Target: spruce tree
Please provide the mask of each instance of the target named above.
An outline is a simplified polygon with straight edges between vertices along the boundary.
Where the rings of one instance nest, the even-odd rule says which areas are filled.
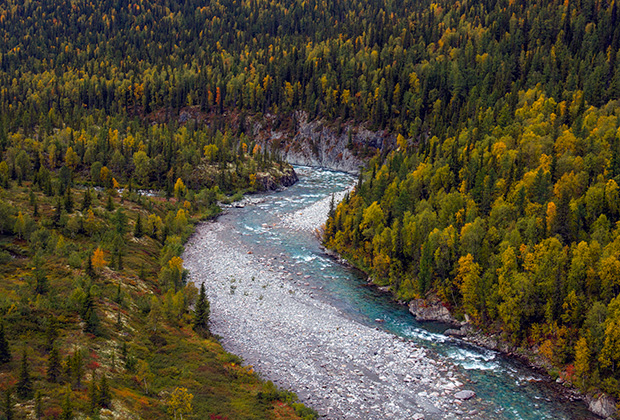
[[[138,212],[137,218],[135,222],[134,231],[134,237],[139,238],[143,237],[143,228],[142,224],[141,213]]]
[[[23,399],[27,399],[31,397],[33,389],[32,380],[30,374],[30,370],[27,355],[26,349],[24,349],[23,352],[18,382],[16,386],[17,393],[19,397]]]
[[[107,210],[110,212],[114,211],[114,208],[115,210],[114,204],[112,200],[112,196],[110,195],[108,195],[108,198],[106,206],[106,210]]]
[[[99,398],[97,386],[95,382],[95,379],[93,374],[93,378],[89,384],[88,391],[88,395],[89,403],[88,412],[89,414],[93,414],[98,407]]]
[[[14,418],[13,408],[13,404],[10,391],[6,390],[4,394],[3,407],[2,406],[4,413],[4,418],[7,420],[13,420]]]
[[[42,398],[41,393],[38,389],[35,394],[34,414],[36,419],[39,420],[43,418],[43,413]]]
[[[83,201],[82,200],[81,210],[84,211],[88,210],[91,206],[92,204],[92,199],[90,189],[89,187],[84,194]]]
[[[68,213],[72,213],[73,211],[73,206],[74,206],[72,193],[70,187],[68,187],[65,192],[64,199],[64,203],[65,209]]]
[[[9,344],[5,334],[4,327],[4,323],[0,321],[0,365],[3,364],[8,363],[11,359]]]
[[[52,219],[55,226],[59,226],[62,214],[62,208],[61,199],[62,198],[58,197],[55,208],[54,214]]]
[[[71,400],[70,395],[70,389],[67,389],[66,393],[65,394],[65,398],[61,406],[62,410],[60,417],[61,420],[72,420],[73,418],[73,409]]]
[[[201,285],[199,297],[195,308],[194,327],[195,330],[204,331],[208,328],[208,322],[210,310],[210,306],[206,296],[205,288],[203,282]]]
[[[75,381],[75,385],[77,389],[80,389],[82,385],[81,380],[84,372],[84,365],[83,360],[82,353],[80,349],[75,351],[75,352],[71,360],[71,371]]]
[[[61,371],[59,351],[54,345],[50,352],[48,360],[47,373],[47,380],[52,383],[56,383],[60,375]]]
[[[105,408],[109,408],[111,403],[111,394],[106,375],[103,374],[100,381],[99,388],[99,397],[98,402],[100,407]]]

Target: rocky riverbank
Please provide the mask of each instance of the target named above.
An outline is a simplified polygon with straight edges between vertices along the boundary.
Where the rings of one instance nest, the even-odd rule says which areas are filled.
[[[213,333],[220,336],[225,348],[241,356],[265,378],[297,393],[303,402],[316,409],[321,415],[331,419],[412,419],[480,418],[476,408],[480,402],[474,398],[465,402],[471,393],[463,393],[464,381],[453,365],[435,360],[428,351],[392,334],[355,322],[327,303],[315,298],[312,290],[304,286],[301,274],[291,272],[285,256],[258,252],[240,241],[240,233],[227,223],[227,216],[222,216],[217,221],[201,224],[187,245],[184,257],[192,281],[198,284],[204,281],[211,304],[211,328]],[[282,222],[290,225],[301,219],[293,215]]]

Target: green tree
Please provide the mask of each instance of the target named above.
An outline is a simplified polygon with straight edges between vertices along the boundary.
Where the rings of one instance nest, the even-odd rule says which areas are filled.
[[[142,220],[140,211],[138,213],[134,227],[134,237],[138,238],[142,237],[144,233]]]
[[[65,397],[61,406],[62,412],[61,410],[60,419],[63,420],[71,420],[74,418],[73,411],[73,407],[71,399],[71,392],[70,388],[68,388],[65,393]]]
[[[100,407],[105,408],[109,408],[111,404],[112,398],[107,378],[104,373],[101,377],[99,385],[99,392],[98,403]]]
[[[0,321],[0,365],[7,363],[11,361],[11,355],[9,343],[5,333],[4,326],[4,322]]]
[[[4,414],[4,418],[7,420],[13,420],[14,418],[13,403],[10,390],[7,389],[4,393],[3,408]]]
[[[41,393],[38,389],[35,393],[35,398],[34,396],[35,401],[34,406],[34,415],[37,420],[39,420],[43,418],[43,412],[42,397]]]
[[[208,323],[210,311],[210,307],[208,299],[207,300],[206,295],[204,283],[202,283],[200,289],[198,300],[196,304],[194,316],[194,329],[200,331],[208,331]]]
[[[47,380],[52,383],[56,383],[59,377],[61,372],[60,357],[59,352],[56,346],[52,346],[48,359],[47,370]]]
[[[20,366],[19,376],[18,381],[16,385],[16,389],[18,396],[22,399],[27,399],[32,397],[33,387],[32,378],[31,380],[30,369],[26,349],[24,349]]]

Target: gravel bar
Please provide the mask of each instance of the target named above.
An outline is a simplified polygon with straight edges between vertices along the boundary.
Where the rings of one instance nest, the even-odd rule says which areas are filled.
[[[240,356],[265,379],[271,380],[279,386],[294,391],[304,403],[318,411],[322,417],[330,419],[434,419],[475,418],[475,399],[464,403],[454,395],[463,389],[462,379],[453,364],[438,360],[427,350],[409,341],[379,329],[363,325],[347,317],[330,304],[315,298],[310,290],[301,286],[283,266],[278,255],[260,255],[240,240],[240,234],[222,217],[216,221],[200,224],[187,245],[183,257],[191,279],[197,285],[204,282],[211,305],[210,329],[219,337],[227,350]],[[283,218],[282,223],[293,228],[307,229],[324,221],[328,205],[322,200],[314,207]]]

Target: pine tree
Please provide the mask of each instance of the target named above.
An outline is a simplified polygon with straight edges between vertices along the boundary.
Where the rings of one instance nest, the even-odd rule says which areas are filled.
[[[23,399],[27,399],[31,397],[33,389],[32,380],[30,374],[30,370],[27,355],[26,349],[24,349],[23,352],[20,370],[18,382],[16,386],[17,393],[19,397]]]
[[[83,374],[84,367],[82,353],[80,349],[75,351],[75,352],[71,360],[71,371],[75,381],[75,385],[77,389],[81,389],[81,381]]]
[[[88,411],[89,414],[93,414],[98,407],[99,397],[99,395],[97,387],[94,376],[93,377],[93,378],[89,384],[88,391],[89,406]]]
[[[13,408],[13,404],[10,391],[6,390],[4,394],[3,408],[4,414],[4,418],[7,420],[13,420],[14,418]]]
[[[64,206],[67,213],[72,213],[74,204],[71,189],[68,187],[65,192],[64,201]]]
[[[100,407],[105,408],[109,408],[111,403],[111,394],[106,375],[103,374],[100,381],[99,388],[99,395],[98,402]]]
[[[143,228],[142,224],[141,213],[138,212],[137,218],[135,222],[134,231],[134,237],[139,238],[143,237]]]
[[[72,420],[73,418],[73,409],[71,400],[70,395],[71,391],[68,388],[65,394],[65,398],[61,406],[62,410],[60,417],[61,420]]]
[[[88,210],[91,206],[92,204],[92,199],[90,189],[89,187],[84,194],[83,201],[82,200],[81,210],[84,211]]]
[[[42,398],[41,393],[38,389],[35,394],[34,414],[36,419],[39,420],[43,418],[43,413]]]
[[[56,205],[54,214],[52,219],[55,226],[59,226],[62,214],[62,206],[60,197],[58,197]]]
[[[54,345],[51,349],[48,360],[47,373],[47,380],[52,383],[55,383],[60,375],[60,358],[58,349]]]
[[[0,321],[0,365],[3,364],[8,363],[11,359],[10,349],[8,341],[5,334],[4,327],[4,323]]]
[[[110,195],[108,195],[108,198],[106,206],[106,210],[107,210],[110,212],[114,211],[114,208],[115,210],[114,204],[112,200],[112,196]]]
[[[208,322],[210,310],[210,306],[206,296],[205,288],[204,283],[202,283],[198,300],[196,304],[194,322],[194,329],[197,330],[203,331],[207,330],[208,326]]]

